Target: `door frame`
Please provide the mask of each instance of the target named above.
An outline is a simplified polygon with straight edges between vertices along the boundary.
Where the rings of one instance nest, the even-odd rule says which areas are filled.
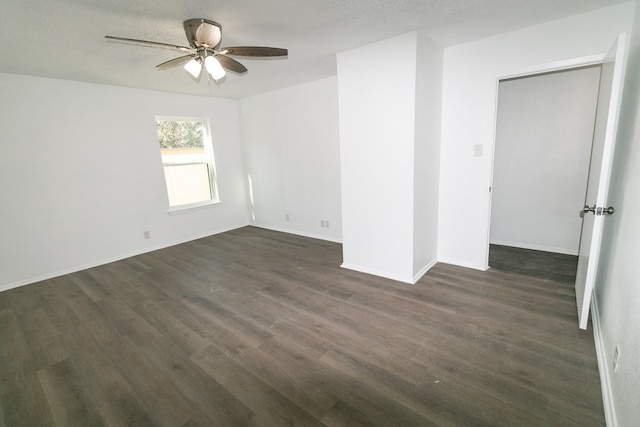
[[[490,150],[491,154],[489,192],[489,197],[487,221],[486,232],[486,244],[484,260],[484,270],[489,270],[489,257],[493,190],[493,185],[495,161],[495,154],[497,130],[499,94],[499,87],[500,81],[514,78],[535,76],[541,74],[560,71],[564,71],[603,64],[607,52],[599,54],[591,55],[540,64],[513,70],[498,73],[495,78],[493,114],[493,120]]]

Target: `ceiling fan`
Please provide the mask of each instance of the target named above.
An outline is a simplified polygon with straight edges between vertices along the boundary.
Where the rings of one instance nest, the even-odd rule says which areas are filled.
[[[247,69],[244,65],[229,56],[254,57],[284,57],[288,55],[288,49],[255,46],[221,47],[222,32],[220,24],[206,19],[198,18],[184,21],[184,28],[189,45],[189,47],[159,42],[111,36],[104,36],[108,39],[144,45],[152,47],[166,48],[180,51],[187,54],[162,63],[156,66],[157,69],[166,69],[185,64],[184,68],[194,79],[198,79],[204,67],[209,76],[217,81],[225,76],[225,69],[240,74],[246,73]]]

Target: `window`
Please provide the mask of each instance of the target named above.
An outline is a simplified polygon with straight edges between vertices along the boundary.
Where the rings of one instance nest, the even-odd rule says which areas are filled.
[[[218,202],[213,153],[208,120],[204,119],[165,117],[156,117],[158,138],[161,152],[170,209],[180,209],[205,205]]]

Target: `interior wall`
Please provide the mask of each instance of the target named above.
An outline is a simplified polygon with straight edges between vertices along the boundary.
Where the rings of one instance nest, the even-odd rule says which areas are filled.
[[[390,39],[338,54],[339,112],[342,188],[343,242],[343,267],[414,284],[437,260],[438,189],[443,48],[424,34],[412,32]],[[386,59],[395,65],[391,69],[378,67],[380,51],[387,52]]]
[[[413,32],[338,54],[339,119],[342,196],[343,244],[343,267],[407,282],[413,282],[413,195],[415,111],[415,97],[417,33]],[[379,67],[381,51],[387,63],[393,63],[394,67]]]
[[[499,85],[492,189],[490,242],[495,244],[576,255],[578,251],[582,222],[579,212],[584,203],[588,175],[600,73],[600,66],[584,68],[501,81]]]
[[[248,221],[237,101],[175,94],[6,74],[0,74],[0,127],[3,139],[3,149],[0,158],[0,194],[3,199],[0,226],[0,290],[47,278],[245,225]],[[221,203],[175,215],[168,215],[168,203],[155,123],[155,115],[206,117],[210,119]],[[151,238],[144,239],[143,231],[150,231]]]
[[[640,2],[636,1],[634,24],[629,43],[629,55],[621,106],[618,132],[607,205],[615,207],[616,213],[605,220],[600,262],[595,288],[594,328],[599,349],[599,360],[603,385],[611,392],[614,419],[608,421],[608,425],[635,426],[640,418],[640,326],[640,264],[637,259],[640,252],[640,192],[637,187],[640,182],[640,79]],[[616,345],[620,351],[617,372],[612,369]]]
[[[427,270],[437,262],[438,218],[437,204],[439,187],[442,95],[442,65],[444,49],[424,34],[418,33],[416,87],[414,167],[414,189],[413,272],[414,282],[418,280]]]
[[[337,85],[336,76],[309,83],[242,99],[240,105],[246,171],[251,183],[249,199],[252,222],[257,226],[340,242],[342,237]]]
[[[634,3],[626,3],[534,26],[493,37],[446,48],[444,54],[441,168],[440,176],[438,252],[440,261],[480,269],[487,268],[488,253],[491,174],[497,98],[497,82],[499,78],[524,72],[545,64],[554,64],[574,58],[606,53],[620,32],[630,31]]]

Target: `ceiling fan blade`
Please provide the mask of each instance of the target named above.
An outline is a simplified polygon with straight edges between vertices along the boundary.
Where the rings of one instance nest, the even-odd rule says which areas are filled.
[[[231,58],[224,55],[216,55],[215,58],[221,63],[222,67],[229,70],[240,74],[245,73],[249,70],[242,64],[234,59]]]
[[[104,37],[107,39],[137,44],[153,47],[168,48],[168,49],[179,50],[185,52],[193,52],[194,50],[193,48],[175,45],[164,43],[144,40],[128,38],[109,36],[108,35]]]
[[[221,53],[222,52],[228,55],[251,57],[273,57],[288,56],[288,50],[286,49],[270,47],[250,46],[241,46],[239,47],[226,47],[221,49]]]
[[[166,69],[181,65],[198,56],[197,54],[193,54],[191,55],[187,55],[172,59],[168,61],[162,63],[156,66],[157,69]]]
[[[197,19],[192,19],[184,21],[184,27],[186,35],[190,45],[194,48],[204,46],[214,49],[221,43],[221,26],[217,23],[213,21],[200,18]]]

